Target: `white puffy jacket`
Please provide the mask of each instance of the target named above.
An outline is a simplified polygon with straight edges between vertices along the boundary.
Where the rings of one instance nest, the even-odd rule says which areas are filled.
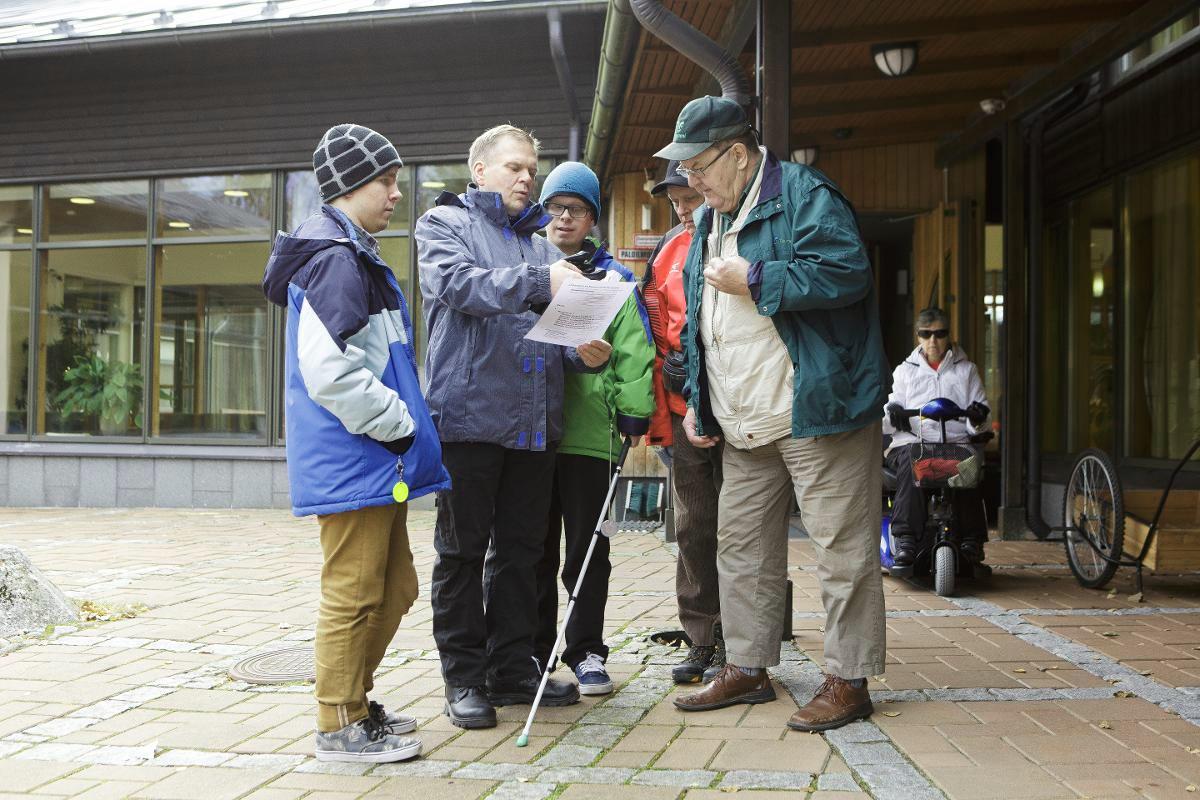
[[[935,372],[918,346],[893,372],[892,388],[887,400],[887,405],[895,403],[906,409],[915,409],[936,398],[947,398],[964,410],[973,402],[987,403],[987,398],[977,368],[956,345],[946,353]],[[911,422],[914,432],[898,431],[891,425],[885,406],[883,417],[883,432],[893,436],[889,450],[918,441],[918,424],[923,441],[941,442],[941,423],[926,419],[913,418]],[[987,429],[986,421],[977,429],[964,420],[946,422],[946,441],[966,441],[969,435]]]

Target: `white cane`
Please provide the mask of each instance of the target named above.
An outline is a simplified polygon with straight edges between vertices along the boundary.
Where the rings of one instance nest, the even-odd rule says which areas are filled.
[[[599,536],[606,535],[602,530],[617,483],[622,471],[624,462],[631,445],[630,437],[625,437],[606,496],[577,580],[569,599],[564,617],[560,625],[554,645],[547,661],[525,725],[517,740],[517,747],[525,747],[528,743],[528,735],[549,678],[550,666],[555,663],[560,648],[564,643],[566,629],[587,572],[589,563]]]

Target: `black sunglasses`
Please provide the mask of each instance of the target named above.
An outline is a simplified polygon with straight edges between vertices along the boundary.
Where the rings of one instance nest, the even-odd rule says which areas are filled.
[[[944,339],[949,337],[949,330],[944,328],[939,329],[918,329],[917,332],[918,337],[922,339],[926,339],[933,336],[939,339]]]

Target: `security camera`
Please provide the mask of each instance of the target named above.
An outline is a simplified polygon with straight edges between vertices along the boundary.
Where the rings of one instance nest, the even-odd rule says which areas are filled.
[[[1006,105],[1005,101],[1001,98],[984,98],[979,104],[982,111],[989,116],[998,113],[1004,109]]]

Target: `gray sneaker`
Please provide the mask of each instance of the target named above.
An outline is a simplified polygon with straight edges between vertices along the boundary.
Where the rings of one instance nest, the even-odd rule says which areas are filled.
[[[402,734],[412,732],[417,727],[417,721],[414,717],[397,712],[386,710],[383,705],[375,701],[369,701],[368,706],[370,717],[383,725],[390,734]]]
[[[385,763],[406,760],[418,756],[423,746],[418,738],[389,734],[386,727],[369,716],[337,731],[328,733],[320,732],[316,734],[315,758],[319,761]]]

